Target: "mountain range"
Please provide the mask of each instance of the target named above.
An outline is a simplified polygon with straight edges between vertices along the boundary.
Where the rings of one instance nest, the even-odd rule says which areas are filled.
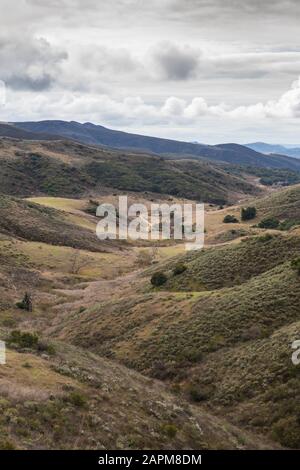
[[[270,144],[262,142],[256,142],[254,143],[246,144],[246,148],[247,147],[258,152],[266,154],[280,154],[288,156],[295,158],[300,158],[300,148],[298,147],[293,146],[289,145],[287,146],[272,144]]]
[[[283,168],[296,171],[300,171],[300,161],[285,155],[265,155],[245,146],[239,145],[234,143],[214,145],[207,145],[153,137],[134,134],[113,130],[102,126],[89,123],[82,124],[74,121],[69,122],[58,120],[48,120],[36,122],[18,122],[0,125],[0,136],[10,137],[33,140],[51,140],[61,138],[75,140],[84,144],[111,147],[121,149],[128,149],[165,155],[171,158],[181,158],[206,159],[219,162],[224,162],[232,164],[252,166],[266,168]]]

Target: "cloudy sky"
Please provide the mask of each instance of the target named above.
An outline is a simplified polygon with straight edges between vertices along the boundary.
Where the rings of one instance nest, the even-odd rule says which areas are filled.
[[[300,118],[300,0],[147,0],[0,0],[0,79],[5,83],[6,93],[5,105],[0,98],[0,121],[56,119],[87,121],[127,131],[207,143],[265,141],[276,143],[300,144],[299,126]]]

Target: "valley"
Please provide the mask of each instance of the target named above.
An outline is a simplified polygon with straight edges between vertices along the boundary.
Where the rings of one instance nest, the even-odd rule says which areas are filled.
[[[300,314],[299,308],[300,290],[299,276],[292,264],[299,258],[300,238],[300,184],[286,187],[265,186],[245,170],[242,176],[209,162],[165,159],[157,156],[97,148],[62,140],[38,142],[3,138],[0,147],[1,184],[0,207],[0,337],[7,344],[7,363],[0,366],[1,449],[81,448],[92,449],[257,449],[298,448],[300,444],[299,410],[300,382],[299,369],[291,363],[291,345],[299,336]],[[128,194],[130,202],[205,202],[205,245],[202,250],[186,252],[183,244],[171,240],[154,242],[109,240],[99,242],[95,234],[97,205],[103,202],[117,204],[118,195]],[[250,220],[241,220],[242,207],[256,207],[255,217]],[[156,272],[163,272],[167,281],[154,288],[150,280]],[[25,293],[29,293],[33,308],[31,312],[21,307]]]

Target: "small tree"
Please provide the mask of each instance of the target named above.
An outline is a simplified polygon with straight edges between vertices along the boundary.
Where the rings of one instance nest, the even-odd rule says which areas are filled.
[[[151,278],[151,284],[156,287],[158,287],[166,283],[167,282],[167,278],[165,274],[162,272],[157,272],[153,274]]]
[[[242,208],[241,211],[241,219],[244,221],[251,220],[255,218],[257,213],[257,211],[255,207],[249,207],[245,208]]]
[[[24,296],[22,301],[16,304],[18,308],[31,312],[33,311],[33,307],[32,298],[30,293],[26,292]]]

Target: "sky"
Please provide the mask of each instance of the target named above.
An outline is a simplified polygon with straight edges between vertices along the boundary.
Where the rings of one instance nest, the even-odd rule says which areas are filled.
[[[142,134],[207,143],[235,142],[242,143],[260,141],[285,144],[300,144],[299,126],[300,118],[300,0],[147,0],[0,0],[0,120],[6,122],[51,119],[58,119],[91,122],[113,128]]]

